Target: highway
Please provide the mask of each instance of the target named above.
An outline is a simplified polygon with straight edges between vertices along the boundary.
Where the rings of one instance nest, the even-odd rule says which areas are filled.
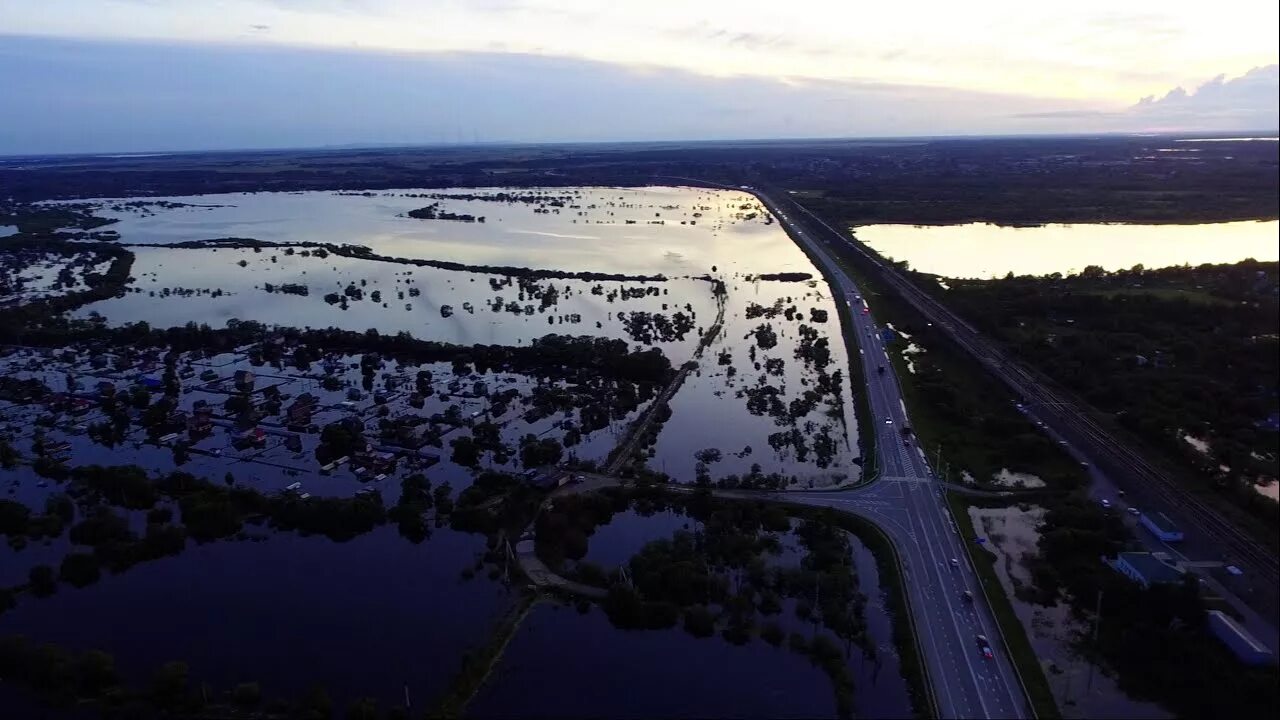
[[[1212,560],[1242,568],[1247,581],[1238,589],[1240,596],[1267,618],[1275,618],[1280,610],[1280,564],[1275,551],[1240,529],[1231,519],[1171,478],[1173,473],[1142,456],[1117,433],[1100,422],[1091,407],[1039,371],[1010,359],[997,345],[893,268],[799,205],[786,198],[786,208],[812,223],[823,243],[837,243],[862,255],[874,265],[877,275],[927,319],[1021,398],[1026,410],[1078,458],[1088,458],[1093,476],[1105,475],[1146,510],[1162,511],[1175,520],[1187,536],[1183,546],[1204,560]],[[772,199],[757,193],[776,213]],[[1270,634],[1274,635],[1275,622],[1270,620]]]
[[[863,302],[860,290],[832,259],[823,245],[788,217],[788,208],[778,207],[767,195],[756,193],[794,239],[806,246],[827,268],[836,302],[846,304],[860,345],[869,403],[875,429],[880,477],[867,487],[841,492],[786,492],[779,499],[853,512],[872,519],[888,534],[900,553],[914,624],[941,718],[1020,718],[1033,716],[1021,685],[942,495],[942,490],[914,439],[905,437],[902,428],[910,426],[900,389],[873,315]],[[980,634],[989,640],[995,657],[985,659],[977,639]],[[973,593],[972,602],[963,597],[966,591]]]

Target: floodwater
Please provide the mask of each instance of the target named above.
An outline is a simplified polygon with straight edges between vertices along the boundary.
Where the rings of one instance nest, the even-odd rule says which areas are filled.
[[[426,194],[453,196],[494,195],[504,189],[431,190],[409,189],[356,194],[324,192],[252,193],[145,199],[146,203],[184,203],[183,207],[129,209],[123,200],[103,200],[96,214],[120,221],[110,226],[127,243],[160,244],[229,237],[279,242],[309,242],[364,245],[386,256],[442,260],[474,264],[635,274],[698,275],[735,258],[759,272],[781,272],[794,255],[776,241],[785,238],[777,224],[737,218],[742,204],[756,202],[746,193],[678,187],[579,188],[508,191],[525,197],[539,192],[549,200],[545,203],[405,197]],[[436,202],[442,211],[484,217],[485,223],[420,220],[401,215]]]
[[[762,206],[746,193],[671,187],[635,189],[579,188],[507,192],[500,189],[428,191],[400,190],[356,194],[321,192],[241,194],[99,202],[97,213],[114,218],[123,243],[158,246],[137,248],[130,293],[80,308],[77,317],[103,316],[111,324],[142,320],[160,328],[193,321],[220,328],[233,318],[283,325],[408,332],[419,338],[459,343],[522,344],[548,333],[589,334],[660,347],[676,367],[692,358],[701,333],[716,323],[718,306],[706,274],[726,281],[723,327],[671,404],[674,414],[659,435],[650,467],[685,483],[695,479],[698,451],[718,449],[722,459],[706,464],[711,480],[752,472],[778,473],[797,486],[827,486],[859,478],[856,427],[846,353],[832,299],[822,281],[786,282],[751,279],[765,273],[819,273]],[[325,259],[281,249],[180,249],[159,246],[224,237],[363,245],[384,256],[557,270],[667,276],[665,282],[545,280],[523,285],[505,276],[431,268],[329,255]],[[674,317],[678,311],[691,318],[691,331],[650,338],[636,329],[634,312]],[[485,217],[485,223],[401,218],[409,210],[438,202],[441,211]],[[822,367],[797,357],[803,327],[813,341],[827,340],[828,356]],[[776,334],[776,345],[765,348],[753,333],[765,324]],[[820,372],[841,379],[813,398]],[[748,407],[752,394],[776,396],[777,402]],[[307,286],[306,296],[278,291],[285,284]],[[334,304],[329,294],[347,295],[358,289],[360,298]],[[766,316],[746,317],[752,306],[770,311]],[[815,321],[814,311],[827,314],[826,322]]]
[[[698,639],[678,627],[668,630],[623,630],[615,628],[597,607],[584,615],[571,608],[547,603],[534,609],[519,628],[489,680],[467,710],[471,717],[625,718],[678,717],[805,718],[835,716],[835,702],[829,679],[819,669],[784,646],[776,648],[757,638],[737,648],[718,635]],[[872,660],[853,647],[847,666],[854,683],[854,716],[859,717],[910,717],[910,704],[892,641],[891,619],[885,611],[875,558],[855,537],[850,537],[859,590],[869,598],[866,607],[867,632],[876,654]],[[610,570],[624,563],[650,541],[667,537],[693,521],[671,509],[643,516],[633,509],[618,513],[590,536],[586,559]],[[805,554],[793,533],[774,533],[784,551],[769,562],[795,566]],[[787,633],[813,634],[812,626],[795,618],[793,601],[787,601],[781,614],[773,617]]]
[[[476,718],[521,717],[544,718],[641,718],[664,717],[808,718],[835,717],[835,702],[828,678],[802,656],[757,640],[739,648],[718,637],[696,638],[679,629],[660,631],[619,630],[597,608],[582,616],[570,607],[543,605],[530,614],[507,649],[496,674],[469,707],[469,715]]]
[[[135,247],[132,292],[80,308],[74,316],[103,315],[111,324],[144,321],[156,327],[171,327],[192,321],[222,328],[231,318],[273,325],[364,331],[373,327],[386,335],[406,331],[420,338],[460,344],[520,345],[550,333],[629,338],[619,313],[645,312],[670,314],[682,310],[709,323],[715,312],[708,282],[683,277],[657,283],[553,279],[518,283],[505,276],[445,270],[331,255],[323,258],[268,248],[256,253],[248,249],[173,249]],[[697,341],[696,330],[673,340],[655,342],[675,364],[689,358]],[[347,298],[345,305],[329,303],[324,297],[332,292],[344,297],[347,287],[359,288],[361,299]],[[285,285],[306,286],[307,295],[279,291]],[[555,295],[544,303],[528,291],[544,294],[554,287]],[[660,294],[635,297],[632,291],[654,289]]]
[[[79,317],[102,316],[110,325],[140,320],[162,327],[194,322],[222,326],[233,319],[302,326],[403,331],[428,340],[517,344],[551,332],[624,338],[634,347],[657,346],[678,366],[692,358],[700,336],[724,311],[722,328],[674,399],[649,465],[692,482],[701,450],[712,479],[756,466],[817,486],[857,477],[855,427],[847,358],[832,300],[822,282],[754,280],[754,274],[786,272],[820,274],[761,206],[744,193],[679,188],[543,190],[561,204],[403,197],[414,190],[356,195],[325,193],[250,194],[170,199],[187,205],[104,201],[102,214],[122,219],[112,227],[138,254],[129,293],[82,308]],[[485,578],[459,579],[483,548],[483,539],[438,528],[424,544],[412,545],[389,526],[346,543],[274,533],[262,541],[208,544],[42,600],[27,598],[0,619],[0,634],[22,633],[45,642],[109,651],[126,678],[142,682],[157,665],[174,659],[190,662],[192,678],[220,687],[257,680],[268,695],[295,697],[313,684],[324,684],[338,708],[357,695],[399,703],[407,685],[416,708],[429,705],[458,668],[463,651],[481,642],[504,606],[503,588]],[[615,631],[601,614],[538,610],[508,651],[510,678],[477,699],[476,713],[508,715],[544,708],[549,715],[832,715],[835,701],[827,678],[802,657],[755,640],[745,648],[675,633]],[[265,448],[235,452],[225,426],[193,445],[184,469],[274,492],[295,481],[315,495],[347,496],[365,485],[346,468],[316,473],[313,435],[304,436],[300,452],[286,449],[279,426],[263,422],[269,433]],[[565,432],[559,417],[525,416],[534,386],[552,381],[502,372],[452,377],[450,364],[430,364],[437,393],[411,412],[404,383],[383,408],[431,415],[455,403],[465,418],[489,417],[492,392],[516,388],[520,400],[492,419],[510,446],[525,434],[557,437]],[[224,237],[363,245],[382,255],[556,270],[665,275],[664,281],[515,280],[505,276],[294,252],[164,247],[179,242]],[[869,554],[858,563],[878,660],[853,657],[859,715],[905,716],[906,702]],[[290,368],[255,367],[258,386],[274,385],[287,399],[308,391],[320,397],[317,425],[354,414],[373,429],[379,408],[369,394],[344,402],[361,380],[349,356],[330,372],[347,383],[342,390],[323,390],[316,378]],[[143,443],[139,429],[113,450],[95,445],[83,432],[60,427],[48,432],[90,462],[136,462],[161,473],[176,467],[172,448]],[[126,375],[91,369],[88,356],[65,361],[22,350],[3,369],[62,390],[73,378],[83,390]],[[635,408],[569,450],[581,458],[602,459],[642,408]],[[594,552],[602,564],[618,563],[645,541],[645,533],[602,529]],[[441,461],[425,471],[433,486],[465,487],[470,472],[449,460],[452,434],[471,432],[465,422],[445,435]],[[39,509],[52,488],[26,473],[0,473],[10,496]],[[630,313],[689,314],[693,330],[649,338]],[[39,407],[5,405],[1,414],[26,451]],[[242,353],[182,362],[223,379],[252,365]],[[57,542],[0,555],[21,565],[14,578],[66,548]],[[445,211],[485,216],[485,223],[411,219],[400,214],[435,202]],[[185,410],[199,398],[222,404],[215,382],[191,379],[180,398]],[[378,380],[412,379],[419,368],[388,364]],[[391,502],[407,468],[373,484]],[[645,519],[666,537],[679,517]],[[307,285],[307,295],[267,291],[267,285]],[[644,692],[637,678],[663,682],[672,693]],[[728,295],[718,299],[703,274],[724,280]],[[489,392],[467,389],[483,379]],[[81,423],[101,420],[95,408]],[[814,438],[829,440],[818,454]]]
[[[983,223],[943,226],[871,225],[854,228],[858,239],[888,258],[907,261],[912,269],[947,277],[988,279],[1002,277],[1011,272],[1016,275],[1072,274],[1094,264],[1112,272],[1140,264],[1150,269],[1187,264],[1232,263],[1251,258],[1264,262],[1280,259],[1276,238],[1280,232],[1280,221],[1244,221],[1193,225],[1054,224],[1032,227],[1006,227]]]
[[[426,705],[445,688],[459,664],[462,652],[484,641],[490,622],[503,610],[505,590],[482,574],[464,582],[459,575],[484,550],[484,538],[439,528],[419,546],[402,539],[394,527],[384,527],[345,543],[279,532],[263,542],[231,541],[189,546],[181,556],[143,564],[80,590],[64,585],[49,599],[26,599],[0,618],[0,635],[20,634],[73,649],[100,649],[114,655],[123,680],[144,686],[162,663],[177,660],[188,662],[193,683],[206,682],[221,690],[242,682],[260,682],[264,695],[297,698],[315,684],[323,685],[339,709],[357,697],[376,697],[383,707],[403,702],[406,685],[416,707]]]

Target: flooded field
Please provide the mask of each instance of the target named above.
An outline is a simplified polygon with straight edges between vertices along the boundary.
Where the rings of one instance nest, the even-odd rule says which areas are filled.
[[[550,603],[535,607],[510,643],[492,676],[469,709],[475,717],[503,717],[521,714],[524,707],[537,707],[539,715],[562,717],[836,717],[832,682],[820,667],[806,659],[806,644],[832,643],[843,656],[838,663],[851,682],[854,717],[904,717],[911,712],[892,639],[891,622],[881,596],[876,560],[856,538],[846,535],[849,571],[858,598],[848,612],[863,629],[854,643],[841,642],[823,622],[810,622],[811,589],[785,589],[789,581],[814,582],[805,570],[823,552],[800,520],[785,521],[758,536],[766,549],[741,583],[780,583],[761,592],[778,605],[768,610],[768,600],[760,600],[759,634],[701,631],[690,622],[666,628],[619,627],[620,621],[595,606],[586,612]],[[722,525],[730,515],[723,509],[708,517],[674,506],[652,507],[643,502],[616,512],[592,532],[581,563],[566,562],[565,572],[590,565],[595,573],[612,574],[628,566],[639,586],[652,581],[645,577],[647,560],[696,533],[710,548],[729,538],[745,539],[754,533]],[[736,600],[730,598],[707,605],[723,622],[741,611]],[[747,687],[722,678],[768,678]],[[579,640],[568,650],[562,644],[567,636]],[[662,686],[661,694],[644,691]],[[664,588],[678,581],[664,579]]]
[[[110,259],[104,259],[93,253],[80,253],[68,256],[54,253],[28,251],[19,253],[5,253],[0,259],[0,307],[64,294],[87,288],[86,276],[103,273],[110,264]]]
[[[586,334],[630,340],[643,330],[623,320],[632,313],[689,317],[688,327],[650,340],[649,344],[662,348],[676,363],[688,359],[697,341],[697,323],[709,323],[716,313],[708,282],[683,277],[660,282],[590,281],[571,279],[536,280],[499,275],[452,271],[331,255],[320,257],[287,249],[176,249],[136,247],[130,292],[77,310],[76,317],[100,316],[114,324],[143,321],[162,328],[192,321],[222,328],[231,319],[258,321],[270,325],[377,331],[389,334],[407,332],[424,339],[463,344],[521,345],[549,333]]]
[[[118,247],[16,259],[2,277],[13,302],[92,288],[109,270],[114,284],[49,327],[73,327],[86,341],[0,351],[0,516],[7,542],[0,549],[0,637],[28,635],[73,654],[100,648],[112,656],[121,682],[145,688],[159,665],[182,660],[191,679],[223,692],[250,682],[275,697],[297,699],[322,686],[338,707],[365,696],[388,708],[411,699],[415,710],[451,699],[472,658],[520,605],[523,576],[511,578],[511,544],[534,520],[543,493],[586,469],[665,472],[675,481],[775,487],[831,485],[859,478],[853,399],[835,305],[813,266],[754,197],[743,193],[674,188],[252,194],[90,203],[119,235]],[[499,672],[475,701],[475,714],[509,715],[532,701],[553,716],[704,714],[751,716],[834,716],[840,706],[867,715],[904,715],[910,711],[871,555],[843,531],[791,523],[780,515],[759,559],[773,586],[765,622],[743,625],[742,598],[721,597],[694,612],[710,630],[630,630],[601,599],[585,613],[538,604],[521,627]],[[681,510],[621,514],[599,528],[574,573],[614,572],[699,523]],[[619,704],[638,659],[673,692]],[[708,666],[722,677],[776,676],[780,684],[699,694]],[[821,581],[802,565],[815,546],[838,549]],[[547,667],[578,674],[585,689],[543,682]],[[826,582],[817,612],[805,593]],[[572,662],[557,640],[575,635]],[[733,531],[757,532],[758,519]]]
[[[1195,225],[1051,224],[1033,227],[1010,227],[979,223],[946,226],[871,225],[854,228],[859,240],[891,259],[908,262],[912,269],[945,277],[986,279],[1002,277],[1011,272],[1016,275],[1072,274],[1092,265],[1109,270],[1127,269],[1140,264],[1150,269],[1186,264],[1231,263],[1250,258],[1261,261],[1280,260],[1276,240],[1280,227],[1277,221],[1255,222],[1250,221]]]
[[[75,315],[116,324],[142,320],[158,328],[192,322],[221,327],[233,319],[303,327],[407,332],[418,338],[445,342],[521,345],[549,333],[608,337],[659,349],[677,366],[689,360],[703,335],[720,322],[705,356],[671,403],[673,414],[662,428],[649,466],[682,482],[748,476],[780,486],[825,486],[858,479],[860,471],[851,390],[846,380],[848,362],[831,298],[814,267],[754,198],[743,193],[682,188],[591,188],[524,191],[485,190],[274,193],[99,202],[94,211],[119,220],[111,226],[137,254],[127,294],[84,306]],[[405,265],[398,258],[576,273],[615,273],[657,280],[538,278]],[[159,247],[223,238],[312,245],[295,247],[215,248]],[[368,247],[382,259],[337,255],[315,245]],[[407,216],[427,206],[431,220]],[[715,281],[724,282],[724,295],[716,296]]]
[[[309,192],[285,193],[247,193],[154,199],[100,201],[96,213],[119,221],[108,227],[120,233],[122,242],[160,245],[230,237],[276,242],[305,242],[361,245],[387,256],[557,270],[676,275],[712,273],[712,266],[752,268],[751,272],[781,272],[803,263],[803,255],[793,248],[774,220],[746,193],[673,187],[595,188],[426,190],[412,189],[355,193]],[[459,221],[407,217],[412,210],[435,206],[437,218],[450,214],[474,219]]]

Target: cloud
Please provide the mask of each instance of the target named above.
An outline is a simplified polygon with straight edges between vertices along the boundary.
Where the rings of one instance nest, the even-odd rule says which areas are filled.
[[[400,53],[241,44],[231,45],[79,40],[0,36],[0,82],[6,101],[0,155],[290,147],[385,143],[428,144],[477,137],[482,141],[543,142],[848,137],[1032,133],[1084,133],[1172,126],[1163,116],[1177,112],[1192,129],[1266,129],[1249,116],[1222,112],[1208,126],[1192,110],[1198,106],[1233,107],[1275,77],[1275,67],[1250,73],[1247,80],[1214,80],[1192,94],[1174,92],[1127,110],[1101,108],[1085,103],[899,83],[740,76],[714,77],[650,65],[627,65],[559,56],[497,52]]]
[[[1191,122],[1202,128],[1243,129],[1274,129],[1280,125],[1280,64],[1255,68],[1235,79],[1227,79],[1225,75],[1218,75],[1190,93],[1180,86],[1174,88],[1158,99],[1154,96],[1144,97],[1129,110],[1134,116],[1146,122],[1170,125],[1185,125]]]

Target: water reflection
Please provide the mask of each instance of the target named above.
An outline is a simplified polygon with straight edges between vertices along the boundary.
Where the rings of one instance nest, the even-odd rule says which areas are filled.
[[[1186,264],[1231,263],[1250,258],[1265,262],[1280,259],[1280,250],[1276,241],[1280,223],[1274,220],[1190,225],[1052,224],[1034,227],[1005,227],[982,223],[944,226],[871,225],[854,228],[858,239],[889,258],[907,261],[914,270],[957,278],[997,278],[1011,272],[1017,275],[1042,275],[1077,272],[1092,264],[1108,270],[1127,269],[1139,264],[1151,269]]]

